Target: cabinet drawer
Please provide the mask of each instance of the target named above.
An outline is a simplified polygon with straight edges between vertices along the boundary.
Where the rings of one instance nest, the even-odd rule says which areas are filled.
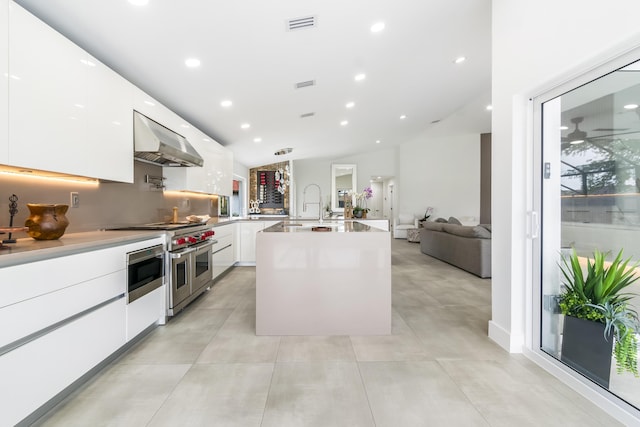
[[[60,257],[2,268],[0,270],[0,308],[68,287],[122,270],[126,270],[126,254],[129,252],[164,243],[164,236],[139,242],[106,248]],[[126,282],[123,280],[123,290]]]
[[[214,254],[218,251],[219,251],[228,246],[233,244],[233,236],[228,236],[218,237],[216,234],[216,239],[218,242],[215,246],[214,244],[213,250]]]
[[[134,338],[148,327],[160,319],[165,315],[165,294],[166,290],[165,286],[161,286],[148,294],[134,301],[126,306],[127,320],[127,342]]]
[[[0,308],[0,325],[13,325],[9,328],[0,328],[0,348],[22,338],[93,307],[116,296],[124,294],[126,289],[126,271],[122,270],[101,277],[68,287],[14,304]]]
[[[125,298],[114,302],[46,335],[0,357],[0,376],[2,383],[0,390],[0,400],[2,404],[2,424],[14,425],[23,419],[125,344]]]
[[[218,226],[214,228],[216,238],[219,238],[227,236],[233,236],[233,232],[234,230],[235,224],[227,224],[229,225]]]
[[[10,305],[86,281],[120,270],[124,270],[126,266],[126,259],[125,252],[121,246],[99,250],[8,267],[0,270],[0,291],[0,307]]]

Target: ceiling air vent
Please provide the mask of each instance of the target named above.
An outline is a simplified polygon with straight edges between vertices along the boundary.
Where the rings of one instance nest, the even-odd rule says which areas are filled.
[[[305,81],[296,83],[295,86],[296,89],[299,89],[312,86],[315,86],[315,80],[308,80],[310,81]]]
[[[309,17],[304,17],[286,20],[287,30],[292,31],[302,29],[312,28],[317,26],[317,20],[315,16],[307,16]]]
[[[304,118],[311,117],[315,115],[315,112],[311,112],[303,114],[302,115],[301,113],[300,118]]]

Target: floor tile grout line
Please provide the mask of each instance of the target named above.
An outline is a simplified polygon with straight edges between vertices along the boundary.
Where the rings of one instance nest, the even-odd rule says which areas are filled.
[[[274,362],[272,364],[272,370],[271,377],[269,383],[269,387],[268,387],[261,418],[260,422],[260,426],[262,426],[264,422],[264,418],[266,413],[267,407],[271,393],[271,391],[276,370],[277,362],[278,355],[282,341],[282,337],[279,338],[278,345],[278,349],[277,349]]]
[[[474,408],[474,409],[483,420],[485,420],[488,426],[492,426],[492,423],[488,420],[483,412],[472,402],[467,393],[461,388],[459,383],[452,377],[442,364],[440,358],[433,359],[442,371],[451,381],[464,397],[470,406]]]
[[[167,402],[181,383],[187,375],[195,365],[195,362],[190,365],[190,366],[167,394],[161,403],[151,416],[145,425],[145,427],[148,427],[156,416]]]
[[[374,413],[372,407],[371,402],[367,388],[364,379],[361,369],[360,362],[356,360],[356,364],[363,389],[365,396],[367,400],[367,405],[369,409],[374,427],[377,426],[377,425]]]

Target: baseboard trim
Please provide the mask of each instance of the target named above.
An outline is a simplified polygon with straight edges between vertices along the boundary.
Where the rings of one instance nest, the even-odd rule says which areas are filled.
[[[488,336],[504,349],[510,353],[522,353],[524,345],[524,340],[522,336],[515,336],[492,320],[488,324]]]

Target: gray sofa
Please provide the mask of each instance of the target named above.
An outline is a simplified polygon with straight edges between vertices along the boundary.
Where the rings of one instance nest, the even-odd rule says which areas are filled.
[[[421,252],[465,270],[482,278],[491,277],[491,225],[466,226],[453,223],[431,222],[425,222],[420,232],[420,242]]]

